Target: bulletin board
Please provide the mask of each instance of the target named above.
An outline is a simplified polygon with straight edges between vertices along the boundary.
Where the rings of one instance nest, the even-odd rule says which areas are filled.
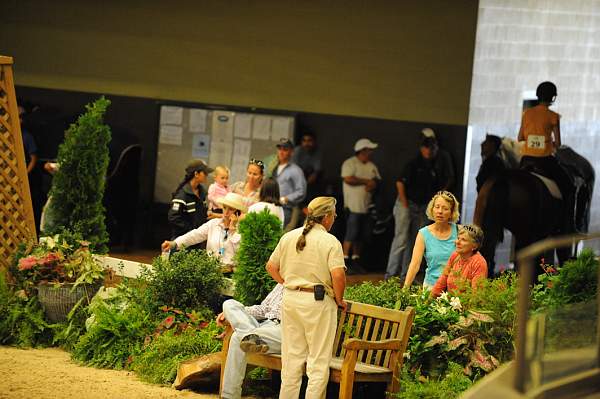
[[[229,182],[244,181],[249,160],[253,158],[261,160],[275,153],[275,147],[281,138],[294,138],[295,119],[291,116],[266,114],[165,105],[160,105],[160,111],[156,169],[154,191],[154,202],[169,203],[173,192],[184,177],[187,164],[193,159],[202,159],[212,167],[223,165],[229,167],[231,171]],[[211,176],[208,183],[213,182]]]

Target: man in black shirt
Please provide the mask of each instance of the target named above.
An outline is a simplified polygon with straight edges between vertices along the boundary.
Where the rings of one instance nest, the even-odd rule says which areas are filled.
[[[428,221],[425,212],[427,205],[436,192],[442,190],[452,191],[455,181],[454,167],[450,154],[446,151],[439,148],[435,134],[431,128],[424,128],[422,132],[419,149],[419,154],[406,165],[396,184],[398,192],[398,197],[394,211],[396,226],[394,239],[391,248],[385,277],[400,276],[401,280],[405,278],[412,254],[412,250],[418,230],[426,225]]]

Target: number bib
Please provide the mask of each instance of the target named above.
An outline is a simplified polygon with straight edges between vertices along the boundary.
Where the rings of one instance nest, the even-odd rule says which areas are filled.
[[[528,135],[527,140],[527,147],[533,149],[545,150],[545,136],[541,135]]]

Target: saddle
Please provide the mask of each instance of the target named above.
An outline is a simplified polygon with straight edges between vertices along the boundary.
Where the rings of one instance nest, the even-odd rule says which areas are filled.
[[[533,164],[527,164],[521,168],[525,170],[540,180],[545,186],[553,198],[564,201],[565,205],[568,209],[566,220],[567,226],[567,231],[582,232],[586,230],[585,226],[587,225],[585,218],[586,210],[577,208],[584,207],[589,207],[589,201],[586,199],[578,198],[587,188],[586,180],[581,171],[574,162],[570,162],[568,158],[561,158],[557,156],[556,158],[559,164],[569,178],[569,181],[573,195],[570,199],[561,192],[561,189],[553,177],[548,175],[547,171],[537,167]]]

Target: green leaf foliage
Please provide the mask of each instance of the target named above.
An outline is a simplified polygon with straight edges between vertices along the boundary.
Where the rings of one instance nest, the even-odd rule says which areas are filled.
[[[52,186],[50,193],[52,197],[47,213],[48,220],[53,221],[44,233],[55,234],[66,228],[81,235],[90,242],[90,248],[96,253],[107,253],[108,235],[105,224],[104,208],[102,202],[105,186],[105,180],[109,159],[108,144],[111,138],[110,128],[103,122],[103,118],[110,101],[102,97],[93,103],[86,106],[86,112],[78,118],[76,122],[69,127],[65,134],[65,141],[60,145],[58,153],[58,162],[60,166],[53,179]]]
[[[221,350],[222,342],[214,338],[219,333],[219,329],[214,321],[211,321],[208,326],[200,330],[190,329],[186,329],[180,334],[176,334],[175,331],[169,331],[155,338],[149,345],[145,347],[142,353],[134,358],[132,368],[141,379],[148,382],[160,384],[171,384],[175,379],[177,372],[178,365],[182,362],[189,359],[203,355],[217,352]]]
[[[261,302],[273,288],[276,283],[266,271],[265,266],[271,254],[275,248],[282,234],[281,221],[266,209],[259,213],[248,213],[239,225],[239,232],[242,238],[237,255],[237,267],[233,275],[233,279],[235,283],[235,298],[245,305],[253,305]]]
[[[462,366],[456,363],[450,363],[447,372],[442,378],[436,379],[429,379],[422,377],[419,371],[412,373],[407,367],[403,371],[402,380],[399,393],[391,396],[400,399],[451,399],[456,398],[463,392],[474,384],[463,372]]]
[[[377,306],[394,309],[397,303],[402,302],[402,298],[407,295],[407,291],[402,290],[402,286],[399,279],[394,277],[384,281],[376,283],[370,282],[365,282],[361,284],[346,287],[344,298],[353,301],[370,304]]]
[[[221,272],[219,260],[203,250],[183,250],[173,254],[166,260],[161,257],[156,257],[153,262],[152,270],[145,274],[146,290],[152,301],[159,305],[164,305],[188,311],[204,309],[214,298],[218,297],[220,290],[225,283]]]
[[[127,367],[133,357],[141,353],[144,339],[154,329],[154,324],[147,313],[135,303],[130,303],[126,306],[110,306],[103,301],[98,301],[93,307],[94,321],[87,332],[81,337],[75,346],[72,353],[73,358],[87,365],[103,368],[123,369]]]
[[[0,344],[5,345],[12,345],[25,348],[43,346],[48,346],[52,339],[52,331],[51,326],[44,320],[44,312],[36,296],[27,296],[24,291],[15,292],[11,290],[6,281],[6,277],[4,272],[0,271]]]

